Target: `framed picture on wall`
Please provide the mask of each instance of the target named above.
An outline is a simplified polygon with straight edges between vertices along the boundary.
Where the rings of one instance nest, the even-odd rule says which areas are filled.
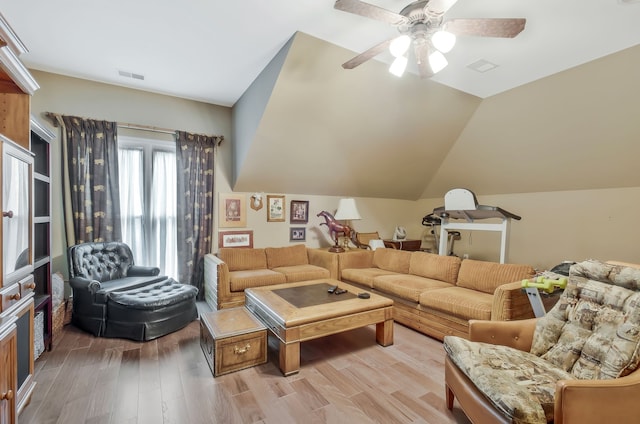
[[[290,206],[290,223],[308,223],[309,207],[309,201],[292,200]]]
[[[238,247],[253,248],[253,231],[249,230],[245,230],[243,231],[219,231],[219,239],[218,243],[219,247],[230,248],[240,248]]]
[[[286,213],[285,206],[285,195],[267,195],[267,222],[284,222]]]
[[[291,227],[290,230],[290,241],[305,241],[306,239],[306,228],[304,227]]]
[[[220,203],[219,206],[219,227],[223,228],[246,227],[246,197],[244,194],[220,193],[219,198]]]

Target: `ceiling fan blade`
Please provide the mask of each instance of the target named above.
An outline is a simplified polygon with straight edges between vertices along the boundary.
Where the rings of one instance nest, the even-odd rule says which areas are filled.
[[[435,16],[439,16],[443,14],[449,10],[458,0],[430,0],[425,7],[425,11],[428,15]]]
[[[407,18],[401,15],[383,8],[357,0],[336,0],[334,7],[335,9],[355,14],[369,18],[385,22],[394,25],[399,25],[408,22]]]
[[[414,54],[417,62],[419,74],[420,78],[426,78],[430,77],[434,75],[431,69],[429,62],[430,47],[428,42],[425,40],[417,40],[414,43]]]
[[[383,42],[375,46],[356,56],[350,60],[342,64],[343,69],[352,69],[356,67],[374,57],[388,49],[392,39]]]
[[[443,29],[456,35],[463,35],[512,38],[518,35],[525,27],[526,19],[520,18],[480,18],[478,19],[452,19],[445,22]]]

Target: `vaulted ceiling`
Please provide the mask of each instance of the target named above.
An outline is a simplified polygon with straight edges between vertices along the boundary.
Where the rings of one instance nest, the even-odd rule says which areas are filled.
[[[468,186],[477,194],[489,194],[635,186],[640,186],[634,158],[640,154],[640,129],[635,116],[640,108],[640,57],[639,4],[633,0],[521,0],[461,0],[449,11],[450,17],[526,17],[527,27],[516,39],[502,40],[461,36],[444,72],[424,81],[411,72],[398,80],[387,72],[390,55],[384,54],[348,72],[338,65],[398,32],[388,25],[333,9],[333,0],[287,0],[235,2],[167,2],[114,0],[103,4],[70,0],[0,0],[1,11],[31,51],[20,58],[31,68],[233,107],[233,134],[224,134],[234,150],[233,190],[409,199],[440,197],[451,187]],[[499,64],[495,71],[480,73],[466,67],[479,59]],[[373,4],[397,11],[409,2],[396,0],[371,0]],[[120,76],[118,71],[145,76],[144,81]]]
[[[640,178],[635,159],[640,153],[640,122],[634,116],[640,108],[640,45],[488,98],[482,99],[432,81],[409,75],[400,80],[390,79],[385,64],[369,62],[358,75],[334,69],[330,64],[348,58],[352,52],[298,32],[233,108],[236,131],[236,177],[234,189],[241,191],[271,191],[404,199],[439,198],[452,187],[469,187],[477,194],[497,194],[640,186]]]

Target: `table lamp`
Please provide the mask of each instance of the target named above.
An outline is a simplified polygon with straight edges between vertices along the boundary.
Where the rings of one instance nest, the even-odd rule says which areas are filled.
[[[339,201],[338,208],[335,215],[336,220],[344,221],[346,226],[348,226],[353,232],[353,228],[351,222],[353,220],[357,220],[361,219],[359,212],[356,205],[355,199],[351,198],[344,198]],[[344,245],[347,248],[349,242],[348,238],[345,238]]]

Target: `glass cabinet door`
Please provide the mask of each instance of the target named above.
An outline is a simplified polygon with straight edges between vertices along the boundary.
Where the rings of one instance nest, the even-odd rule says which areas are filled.
[[[33,266],[33,257],[31,249],[32,231],[31,213],[32,201],[31,187],[32,171],[32,157],[26,152],[5,141],[3,145],[2,180],[2,208],[3,267],[4,285],[30,272]]]

